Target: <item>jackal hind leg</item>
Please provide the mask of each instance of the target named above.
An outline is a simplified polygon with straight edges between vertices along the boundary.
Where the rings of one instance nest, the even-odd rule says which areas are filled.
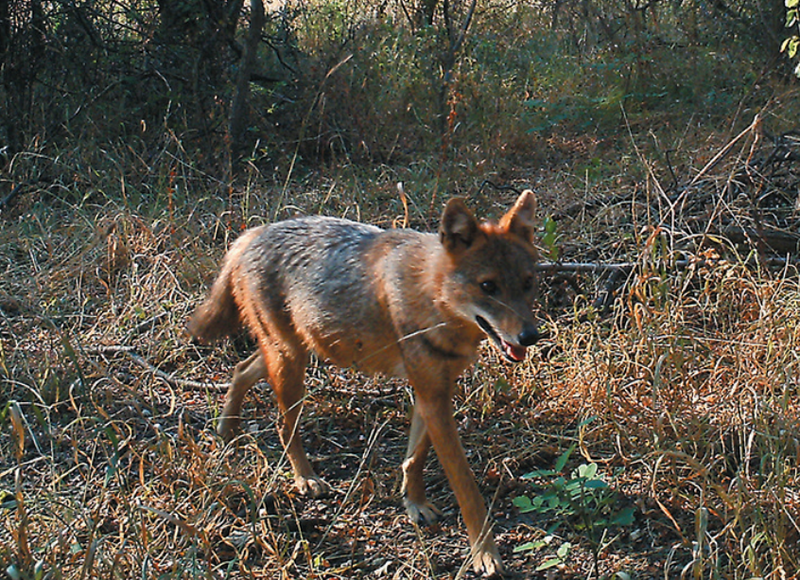
[[[427,499],[423,476],[423,469],[431,444],[424,422],[416,408],[412,411],[408,447],[406,456],[402,465],[403,477],[402,491],[403,501],[407,512],[412,521],[418,525],[433,525],[438,519],[441,514],[440,510]]]
[[[260,351],[256,351],[247,359],[237,364],[234,371],[231,384],[226,394],[224,407],[218,421],[217,432],[226,442],[231,441],[239,427],[241,419],[241,409],[244,397],[251,387],[256,384],[259,380],[267,378],[267,369]]]
[[[300,415],[305,395],[304,380],[305,368],[309,358],[307,350],[300,343],[292,344],[288,342],[266,344],[262,340],[262,349],[273,390],[276,396],[280,414],[279,433],[293,470],[295,483],[301,494],[317,498],[330,493],[330,487],[321,477],[316,474],[309,461],[302,444],[298,419]]]

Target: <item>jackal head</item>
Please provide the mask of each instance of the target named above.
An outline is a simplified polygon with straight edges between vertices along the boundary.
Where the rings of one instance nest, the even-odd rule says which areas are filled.
[[[528,347],[538,341],[539,335],[534,309],[537,296],[537,275],[534,268],[538,257],[533,241],[535,231],[533,220],[536,209],[536,199],[532,191],[526,190],[519,197],[514,205],[497,223],[480,223],[467,208],[460,198],[451,199],[444,210],[439,231],[441,242],[449,259],[449,267],[441,282],[443,304],[458,316],[475,324],[484,332],[507,360],[514,362],[523,362]]]

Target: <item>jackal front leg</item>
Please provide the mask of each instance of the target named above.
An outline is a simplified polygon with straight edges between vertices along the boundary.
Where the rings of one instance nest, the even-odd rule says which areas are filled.
[[[495,576],[502,573],[503,569],[502,561],[494,541],[491,525],[484,502],[460,441],[454,416],[450,393],[423,391],[417,389],[418,399],[416,409],[424,422],[429,437],[446,474],[460,507],[470,540],[472,564],[475,571],[486,576]]]

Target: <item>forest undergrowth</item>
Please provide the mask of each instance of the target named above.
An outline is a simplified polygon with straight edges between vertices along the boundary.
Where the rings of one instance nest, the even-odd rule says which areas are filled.
[[[311,501],[296,496],[275,431],[275,411],[267,385],[257,388],[246,404],[246,430],[235,446],[226,446],[212,433],[229,370],[253,348],[245,339],[208,349],[191,345],[182,332],[224,250],[243,226],[304,212],[341,215],[389,227],[405,221],[424,230],[436,221],[425,212],[440,202],[422,198],[406,183],[408,217],[392,180],[359,178],[363,199],[386,201],[359,204],[344,173],[302,191],[283,194],[283,212],[272,205],[279,190],[245,190],[235,199],[168,199],[160,214],[139,213],[126,204],[23,199],[1,233],[5,272],[1,288],[3,403],[2,508],[6,514],[0,556],[10,577],[306,577],[449,577],[459,571],[467,546],[446,481],[434,465],[427,474],[435,501],[450,508],[437,530],[416,530],[404,520],[397,495],[410,397],[403,382],[364,377],[316,362],[308,373],[309,401],[303,416],[308,449],[335,491],[331,499]],[[525,364],[510,367],[487,348],[461,382],[457,417],[473,464],[496,519],[500,548],[512,571],[534,578],[542,565],[567,576],[627,574],[631,577],[790,577],[798,567],[798,343],[800,336],[797,268],[791,255],[771,250],[769,232],[792,232],[783,219],[794,219],[785,179],[796,174],[794,157],[783,155],[767,173],[775,147],[754,123],[739,138],[707,152],[718,163],[671,190],[646,167],[643,180],[602,180],[584,190],[564,190],[564,182],[581,183],[575,175],[524,175],[517,184],[534,181],[550,225],[542,224],[541,252],[562,264],[542,271],[548,334]],[[519,511],[518,498],[552,494],[558,482],[580,480],[577,469],[588,466],[615,494],[611,505],[588,497],[558,505],[562,511]],[[469,201],[496,216],[515,194],[484,188]],[[625,509],[631,517],[618,521],[608,516]]]
[[[798,272],[800,153],[795,85],[744,56],[638,36],[646,47],[585,46],[564,51],[558,32],[540,35],[521,10],[482,12],[438,102],[437,56],[443,40],[427,28],[409,45],[409,33],[380,22],[350,26],[337,11],[321,12],[292,40],[303,79],[253,91],[252,144],[233,177],[219,141],[156,123],[121,121],[126,104],[95,98],[54,132],[40,132],[4,164],[0,192],[0,569],[10,578],[469,578],[467,540],[453,495],[434,457],[426,470],[431,499],[446,512],[440,524],[427,530],[408,523],[399,493],[411,394],[403,381],[370,378],[314,360],[308,371],[303,430],[311,460],[334,489],[330,498],[311,500],[298,496],[276,432],[276,412],[268,384],[260,383],[246,399],[243,433],[228,446],[213,432],[232,367],[255,348],[246,336],[211,347],[194,346],[184,334],[186,320],[203,296],[227,247],[245,228],[307,213],[340,216],[377,225],[435,231],[442,206],[450,195],[464,196],[478,215],[498,218],[522,189],[532,188],[539,199],[543,338],[522,365],[508,365],[488,345],[460,381],[456,404],[459,429],[490,511],[503,560],[514,578],[792,578],[800,571],[800,283]],[[325,53],[333,21],[351,42]],[[164,108],[177,116],[185,101]]]

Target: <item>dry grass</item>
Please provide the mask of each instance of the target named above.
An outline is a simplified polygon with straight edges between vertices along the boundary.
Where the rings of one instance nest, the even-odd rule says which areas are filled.
[[[335,491],[331,499],[311,501],[296,496],[278,440],[269,388],[262,384],[248,399],[246,431],[233,447],[223,445],[212,429],[230,367],[252,347],[243,341],[203,350],[186,343],[181,330],[230,239],[246,224],[299,212],[345,215],[390,227],[404,211],[394,192],[395,171],[382,170],[378,179],[344,187],[345,178],[311,181],[310,195],[298,183],[289,191],[256,181],[234,194],[174,200],[174,182],[147,204],[112,202],[97,196],[73,204],[39,198],[54,192],[32,192],[0,228],[0,366],[2,390],[0,563],[11,578],[465,578],[466,539],[451,492],[434,460],[428,473],[432,498],[447,514],[436,530],[414,529],[404,518],[399,497],[399,462],[404,452],[408,399],[405,386],[320,365],[309,370],[310,403],[303,412],[306,447]],[[577,546],[558,570],[558,577],[585,577],[591,565],[579,534],[560,533],[543,549],[513,554],[514,547],[543,536],[551,522],[519,514],[511,501],[535,491],[521,476],[535,468],[551,468],[557,456],[574,442],[579,452],[568,467],[593,460],[636,513],[634,526],[612,530],[621,536],[601,554],[600,574],[624,572],[637,577],[782,578],[796,574],[800,544],[800,396],[800,290],[794,264],[776,270],[760,264],[747,240],[736,246],[704,233],[705,226],[747,225],[755,212],[742,210],[739,193],[751,190],[739,170],[770,151],[753,130],[697,182],[669,191],[641,156],[641,180],[604,182],[575,194],[564,175],[548,176],[539,186],[545,213],[561,214],[559,247],[565,259],[599,262],[626,260],[635,265],[606,316],[588,306],[606,278],[563,275],[551,285],[569,292],[551,307],[551,334],[526,364],[510,367],[486,349],[478,365],[464,376],[457,417],[472,463],[495,515],[500,549],[516,577],[540,577],[534,570],[567,539]],[[442,201],[408,187],[412,226],[432,227],[428,208]],[[483,194],[475,202],[496,215],[515,194]],[[575,201],[586,202],[580,212],[568,211]],[[708,151],[709,160],[729,139]],[[759,181],[763,189],[780,183]]]

